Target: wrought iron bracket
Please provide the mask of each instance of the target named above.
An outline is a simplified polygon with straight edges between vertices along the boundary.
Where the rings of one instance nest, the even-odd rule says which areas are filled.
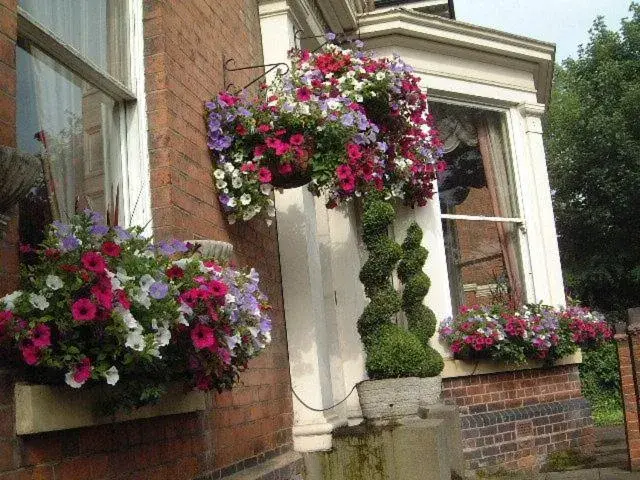
[[[227,58],[223,56],[223,82],[225,90],[230,91],[232,87],[235,87],[235,84],[231,82],[228,83],[228,73],[233,72],[256,69],[262,68],[265,69],[261,74],[235,92],[238,93],[254,84],[265,77],[274,70],[283,67],[280,71],[283,75],[289,73],[289,65],[284,62],[252,65],[240,67],[236,67],[236,63],[234,58]]]

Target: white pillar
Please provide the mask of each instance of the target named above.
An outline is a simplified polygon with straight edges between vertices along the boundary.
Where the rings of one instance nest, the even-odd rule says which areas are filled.
[[[335,298],[337,327],[345,394],[352,392],[346,402],[346,414],[349,425],[355,425],[361,423],[363,419],[357,391],[352,390],[354,385],[367,378],[365,367],[365,356],[363,346],[357,328],[357,321],[367,303],[363,286],[359,279],[359,274],[365,253],[364,247],[361,243],[354,203],[349,202],[340,208],[328,211],[331,253],[333,291]]]
[[[555,224],[543,141],[541,116],[545,113],[545,106],[541,104],[523,104],[518,109],[520,114],[525,136],[526,152],[525,163],[528,167],[528,177],[530,181],[526,198],[531,200],[531,204],[525,215],[528,238],[532,256],[531,262],[536,286],[536,301],[541,301],[554,305],[564,305],[565,297]]]
[[[431,281],[431,287],[424,301],[425,305],[432,309],[438,323],[448,317],[452,316],[452,310],[450,289],[440,209],[439,198],[437,192],[425,207],[418,207],[412,208],[397,206],[398,213],[394,225],[395,238],[398,243],[402,243],[409,225],[412,221],[416,221],[423,231],[422,247],[427,248],[428,254],[423,270],[429,277]],[[444,343],[440,342],[437,333],[431,339],[431,345],[445,358],[451,358],[451,353]]]
[[[292,388],[305,403],[315,409],[327,408],[334,404],[334,396],[331,372],[331,321],[327,319],[320,248],[317,225],[315,200],[305,187],[283,191],[275,195],[277,223],[290,369]],[[271,1],[261,2],[259,8],[264,58],[265,63],[287,62],[287,51],[294,45],[295,19],[287,1]],[[308,409],[293,395],[293,410],[294,416],[293,437],[294,449],[303,452],[327,450],[331,448],[331,431],[344,422],[331,411],[322,412]]]

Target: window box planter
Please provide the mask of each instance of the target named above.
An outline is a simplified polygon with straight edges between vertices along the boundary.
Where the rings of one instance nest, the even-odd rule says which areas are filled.
[[[206,393],[193,391],[185,393],[181,385],[176,385],[155,405],[143,407],[126,414],[120,414],[109,416],[100,416],[96,414],[93,407],[101,392],[101,387],[83,390],[73,390],[66,386],[37,385],[21,383],[16,383],[14,393],[15,401],[16,431],[17,435],[27,435],[45,432],[93,426],[96,425],[192,412],[206,409]]]
[[[443,378],[452,378],[469,376],[534,369],[551,368],[542,361],[535,361],[531,360],[523,364],[518,365],[501,363],[490,360],[479,360],[475,361],[469,360],[445,359],[442,375]],[[557,360],[551,367],[582,363],[582,352],[580,351]]]

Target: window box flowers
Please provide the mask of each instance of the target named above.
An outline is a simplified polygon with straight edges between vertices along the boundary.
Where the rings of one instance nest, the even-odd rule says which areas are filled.
[[[602,315],[583,307],[556,308],[537,304],[524,306],[516,309],[501,305],[479,306],[462,306],[458,317],[446,319],[439,328],[440,337],[449,347],[455,358],[469,360],[489,360],[510,364],[523,364],[530,360],[542,360],[549,364],[574,353],[580,348],[589,348],[596,347],[612,338],[612,330]]]
[[[432,185],[437,169],[442,169],[440,142],[432,130],[433,120],[427,113],[427,101],[411,68],[398,58],[373,59],[363,51],[361,42],[355,42],[351,50],[329,43],[318,51],[294,50],[290,51],[291,71],[285,75],[278,75],[260,99],[250,99],[246,93],[236,96],[225,91],[207,105],[208,146],[213,153],[216,168],[213,173],[220,200],[231,224],[238,219],[247,220],[264,211],[270,217],[276,215],[270,193],[273,188],[292,188],[308,183],[310,191],[316,195],[324,194],[329,208],[373,191],[382,191],[389,197],[401,198],[408,205],[424,205],[433,194]]]
[[[24,379],[33,383],[60,384],[76,389],[89,385],[105,385],[102,409],[108,413],[156,402],[173,382],[181,381],[200,390],[231,388],[250,358],[258,354],[270,341],[269,305],[259,286],[259,275],[253,270],[240,270],[194,254],[194,246],[178,241],[151,243],[138,228],[127,229],[105,225],[100,215],[87,211],[74,217],[69,224],[54,222],[43,245],[38,248],[21,247],[29,262],[22,273],[22,288],[0,299],[0,342],[5,359],[19,367]]]

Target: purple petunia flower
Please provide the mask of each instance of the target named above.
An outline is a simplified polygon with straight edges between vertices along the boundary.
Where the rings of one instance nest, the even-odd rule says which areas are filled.
[[[109,232],[109,227],[106,225],[100,224],[96,224],[90,228],[90,233],[98,237],[101,237],[105,235]]]
[[[224,150],[230,147],[233,141],[232,137],[228,136],[224,136],[217,138],[213,143],[211,148],[218,151]]]
[[[161,299],[165,298],[168,293],[169,289],[168,285],[162,282],[155,282],[150,286],[149,291],[149,295],[153,298],[157,300],[161,300]]]
[[[169,256],[170,256],[176,253],[176,251],[174,247],[170,244],[164,241],[162,241],[156,245],[156,247],[162,255]]]
[[[134,237],[133,236],[129,231],[122,227],[118,226],[117,225],[114,229],[118,238],[124,241],[129,240]]]
[[[64,251],[70,251],[74,250],[80,246],[80,242],[79,239],[72,235],[70,235],[63,238],[61,244],[61,249]]]
[[[334,41],[336,37],[336,34],[332,32],[328,32],[325,36],[326,40],[330,41]]]
[[[343,125],[348,127],[353,126],[354,122],[354,116],[350,113],[346,113],[348,114],[343,115],[341,119],[342,126]]]
[[[67,236],[71,234],[71,226],[63,223],[58,220],[56,220],[52,222],[52,224],[55,229],[55,234],[58,238],[62,238]]]
[[[367,138],[364,134],[360,133],[357,133],[353,138],[354,143],[358,144],[359,145],[363,145],[367,143],[368,142]]]

